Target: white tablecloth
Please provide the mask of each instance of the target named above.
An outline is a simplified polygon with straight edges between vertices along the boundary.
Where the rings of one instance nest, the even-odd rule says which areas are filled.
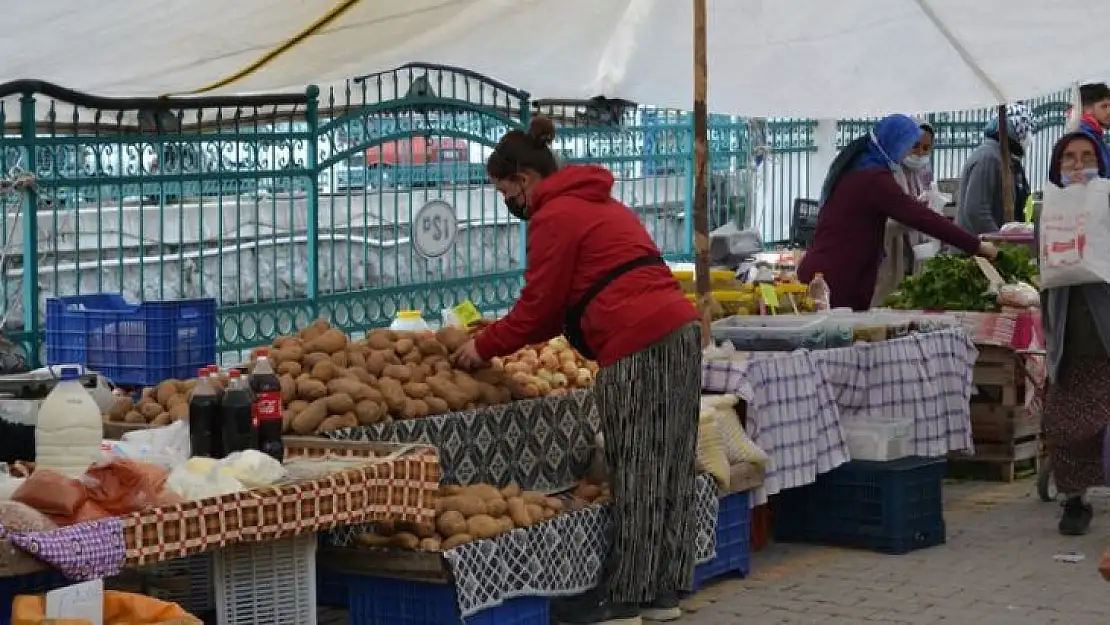
[[[748,402],[747,429],[754,442],[770,455],[764,487],[754,495],[755,505],[781,490],[813,483],[817,474],[827,472],[849,460],[849,451],[839,424],[871,414],[914,417],[915,429],[911,453],[923,456],[943,456],[954,450],[973,450],[969,402],[972,391],[972,374],[978,351],[962,329],[950,329],[875,343],[861,343],[851,347],[813,351],[800,350],[790,353],[749,353],[744,360],[703,362],[703,391],[738,394]]]

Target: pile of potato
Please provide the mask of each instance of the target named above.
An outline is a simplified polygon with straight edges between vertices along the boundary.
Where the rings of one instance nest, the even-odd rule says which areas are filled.
[[[187,419],[189,397],[197,380],[167,380],[154,387],[143,388],[139,401],[135,402],[132,398],[124,394],[119,394],[116,398],[115,403],[103,417],[105,421],[120,422],[131,424],[149,424],[157,426],[167,425],[175,421]],[[217,383],[226,387],[227,378],[222,375]]]
[[[607,503],[610,499],[608,486],[584,481],[577,486],[569,499],[532,491],[523,491],[515,484],[501,489],[483,484],[464,486],[445,486],[441,488],[437,502],[437,516],[434,526],[409,523],[382,522],[374,530],[359,536],[358,543],[365,547],[434,551],[449,550],[472,541],[493,538],[514,529],[529,527],[551,519],[567,511],[580,510],[590,505]]]

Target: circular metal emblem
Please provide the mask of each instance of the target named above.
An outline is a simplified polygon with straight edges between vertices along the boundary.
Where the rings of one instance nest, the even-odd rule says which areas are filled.
[[[441,257],[452,249],[456,241],[458,233],[458,222],[453,206],[442,200],[432,200],[424,205],[416,212],[412,224],[412,240],[415,250],[422,256],[429,259]]]

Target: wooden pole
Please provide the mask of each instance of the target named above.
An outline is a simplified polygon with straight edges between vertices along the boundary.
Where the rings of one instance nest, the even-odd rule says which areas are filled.
[[[1001,148],[1002,168],[1001,176],[1002,186],[1002,197],[1004,221],[1008,223],[1015,221],[1014,186],[1008,130],[1008,112],[1006,104],[998,106],[998,116],[999,140]],[[999,224],[1000,227],[1005,224]]]
[[[694,169],[693,220],[695,260],[695,281],[698,308],[701,316],[703,346],[711,342],[710,327],[711,317],[710,294],[708,214],[708,148],[707,144],[708,124],[707,98],[708,84],[707,56],[707,0],[693,0],[694,84],[693,121]]]

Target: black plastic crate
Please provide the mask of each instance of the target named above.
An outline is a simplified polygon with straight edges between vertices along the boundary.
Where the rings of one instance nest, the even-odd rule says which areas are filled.
[[[945,543],[946,538],[943,514],[943,481],[947,467],[944,459],[911,457],[885,462],[853,461],[818,477],[814,484],[784,491],[775,500],[774,533],[776,540],[783,542],[808,542],[871,549],[882,553],[899,554]]]
[[[796,198],[794,202],[794,208],[791,226],[791,239],[790,243],[794,246],[805,248],[812,244],[818,220],[819,204],[817,200]]]

